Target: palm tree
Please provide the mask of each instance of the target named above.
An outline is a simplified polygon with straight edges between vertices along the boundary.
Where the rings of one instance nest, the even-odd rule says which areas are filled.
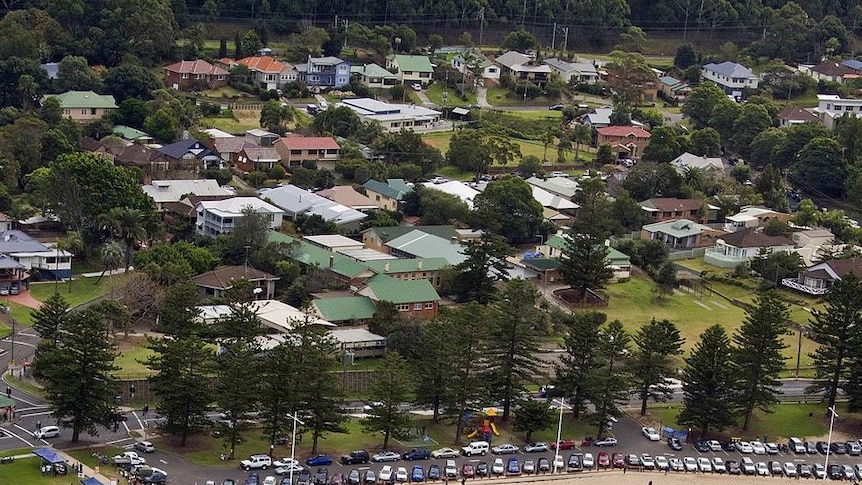
[[[143,225],[144,214],[141,210],[125,207],[115,207],[108,212],[106,223],[114,235],[125,243],[125,268],[127,271],[131,264],[132,252],[135,244],[147,237],[147,233]]]
[[[555,133],[549,130],[545,132],[542,136],[542,140],[544,145],[543,160],[544,163],[547,163],[548,159],[547,158],[547,152],[549,144],[553,143],[555,137]]]
[[[98,285],[104,275],[109,269],[113,270],[120,266],[120,265],[123,260],[123,248],[116,241],[110,241],[102,246],[100,253],[100,259],[104,267],[102,272],[95,283]]]
[[[583,144],[589,144],[592,137],[592,133],[590,127],[584,124],[576,123],[571,130],[571,139],[575,142],[576,152],[576,162],[580,157],[580,146]]]

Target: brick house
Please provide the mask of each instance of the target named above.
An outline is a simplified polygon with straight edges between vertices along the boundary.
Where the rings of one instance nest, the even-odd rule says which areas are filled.
[[[193,61],[180,61],[165,67],[165,75],[164,82],[165,86],[176,90],[187,91],[205,89],[213,89],[223,87],[227,85],[228,77],[228,71],[220,67],[201,59]]]
[[[397,279],[384,275],[377,275],[367,280],[365,287],[358,291],[358,295],[369,297],[376,304],[382,301],[392,302],[401,315],[411,318],[425,319],[433,319],[437,313],[440,297],[428,279],[421,279],[406,281]]]
[[[278,151],[275,147],[263,147],[250,143],[245,143],[238,154],[234,167],[238,170],[245,172],[258,171],[268,172],[281,163],[281,157]]]
[[[287,167],[300,167],[304,161],[312,161],[316,163],[318,169],[334,170],[335,163],[340,157],[340,147],[335,139],[331,137],[286,136],[277,141],[274,146],[281,158],[282,163]]]
[[[597,129],[597,147],[607,142],[612,148],[613,152],[617,154],[617,158],[621,159],[642,156],[644,150],[648,145],[652,134],[640,127],[634,126],[608,126]]]
[[[114,111],[118,108],[114,97],[110,95],[101,95],[91,91],[66,91],[68,92],[43,97],[42,102],[51,97],[55,97],[59,102],[64,116],[78,122],[87,122],[97,120]]]
[[[653,198],[638,203],[641,207],[644,219],[648,223],[663,222],[668,220],[681,219],[686,219],[701,223],[705,223],[715,221],[717,217],[717,208],[706,203],[702,200],[698,199],[658,198]]]

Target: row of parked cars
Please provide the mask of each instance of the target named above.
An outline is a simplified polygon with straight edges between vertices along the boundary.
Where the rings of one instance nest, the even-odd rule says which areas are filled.
[[[799,438],[791,437],[786,445],[769,442],[764,443],[757,440],[749,441],[739,440],[726,442],[697,440],[693,444],[694,448],[701,452],[719,451],[738,452],[742,454],[767,455],[776,455],[782,452],[786,453],[791,451],[796,454],[827,454],[827,448],[830,454],[857,456],[862,455],[862,442],[858,441],[835,442],[829,443],[825,441],[804,441]],[[669,439],[669,445],[675,449],[682,449],[673,447]]]

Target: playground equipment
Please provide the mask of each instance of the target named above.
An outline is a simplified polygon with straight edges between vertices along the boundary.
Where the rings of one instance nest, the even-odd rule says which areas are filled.
[[[479,437],[488,442],[492,435],[496,436],[500,435],[495,423],[497,412],[495,408],[489,407],[475,414],[467,413],[461,418],[464,420],[464,432],[469,439]]]

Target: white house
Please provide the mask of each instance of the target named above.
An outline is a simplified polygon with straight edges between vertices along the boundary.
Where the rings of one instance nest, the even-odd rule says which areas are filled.
[[[700,156],[685,152],[669,163],[674,167],[678,173],[683,174],[688,169],[696,168],[701,170],[705,173],[709,173],[724,174],[724,165],[721,158]]]
[[[749,261],[759,254],[763,247],[774,252],[786,252],[795,250],[795,244],[790,238],[783,236],[771,236],[757,230],[748,228],[718,237],[713,248],[707,248],[704,255],[704,263],[723,268],[732,268]]]
[[[231,232],[237,220],[244,217],[243,211],[250,208],[259,213],[267,214],[269,218],[269,229],[279,229],[282,224],[284,211],[275,206],[255,197],[235,197],[227,199],[214,201],[200,201],[196,206],[196,234],[215,238],[214,237]]]
[[[473,207],[473,203],[475,196],[481,193],[464,183],[459,181],[448,181],[448,182],[437,184],[428,182],[421,184],[428,188],[437,190],[457,197],[463,201],[472,211]]]
[[[496,63],[501,66],[503,75],[508,75],[512,82],[516,83],[521,82],[530,82],[542,86],[549,80],[551,71],[550,66],[536,62],[534,57],[514,51],[510,51],[494,59]]]
[[[141,186],[143,190],[155,203],[157,208],[161,208],[162,204],[173,202],[178,202],[188,195],[192,195],[204,197],[219,196],[231,196],[233,193],[221,187],[215,179],[180,179],[178,180],[152,180],[150,184]]]
[[[562,80],[568,83],[573,82],[577,84],[596,84],[599,80],[599,75],[595,66],[590,62],[569,62],[561,59],[553,58],[544,59],[544,63],[550,67],[551,71],[559,75]]]
[[[418,131],[432,131],[452,128],[450,124],[440,121],[441,112],[421,106],[402,104],[391,104],[369,98],[344,99],[339,105],[348,107],[358,115],[363,120],[376,122],[382,126],[385,130],[395,132],[407,129]]]
[[[725,93],[736,98],[743,98],[745,88],[754,89],[758,87],[760,79],[749,68],[733,62],[727,61],[718,64],[712,63],[705,64],[702,68],[701,74],[704,79],[711,81],[723,89]]]
[[[431,84],[434,68],[427,56],[415,55],[406,55],[390,54],[386,59],[386,68],[395,73],[398,78],[399,82],[408,84],[419,83],[423,85]]]
[[[22,231],[16,230],[7,230],[0,232],[0,254],[4,255],[18,263],[24,271],[30,271],[37,270],[43,279],[51,280],[56,279],[65,279],[71,277],[71,265],[72,253],[41,243]],[[8,287],[9,278],[0,276],[0,287]],[[24,279],[30,276],[24,273]]]
[[[318,215],[328,222],[332,222],[341,227],[358,227],[362,220],[366,218],[366,214],[291,184],[288,184],[262,192],[261,197],[265,198],[284,211],[285,216],[292,220],[301,214],[308,215]]]
[[[451,66],[459,72],[465,75],[465,79],[471,77],[481,76],[481,79],[477,78],[474,81],[475,84],[483,84],[487,87],[499,85],[500,79],[500,67],[495,64],[480,52],[472,49],[456,55],[451,60]]]
[[[818,106],[815,111],[823,125],[830,129],[834,129],[837,124],[838,119],[845,115],[857,117],[862,113],[862,99],[853,99],[843,98],[838,95],[826,94],[817,94]]]

